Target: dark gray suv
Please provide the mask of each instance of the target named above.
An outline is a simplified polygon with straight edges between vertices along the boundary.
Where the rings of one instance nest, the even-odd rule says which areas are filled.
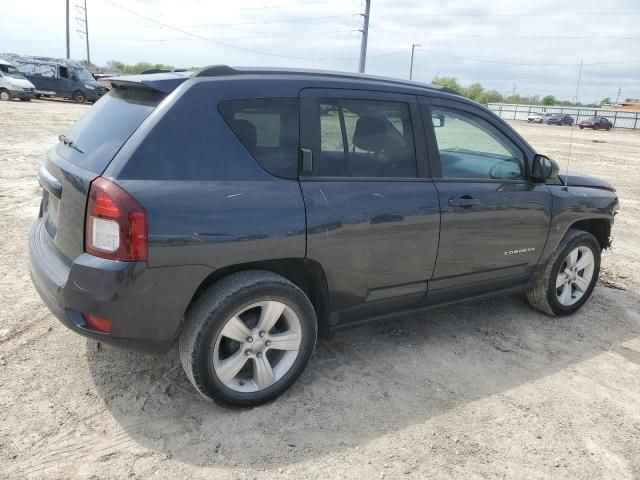
[[[295,382],[312,355],[317,338],[347,326],[408,314],[445,303],[525,292],[533,306],[550,315],[569,315],[586,303],[598,276],[601,250],[607,248],[618,201],[611,184],[575,173],[559,177],[557,163],[538,153],[508,125],[490,111],[443,88],[398,80],[334,72],[212,67],[193,74],[165,73],[113,79],[113,88],[51,149],[38,174],[44,192],[39,215],[29,237],[33,283],[45,303],[67,328],[93,339],[145,352],[164,353],[177,341],[183,367],[194,386],[205,397],[236,405],[249,405],[271,400]]]

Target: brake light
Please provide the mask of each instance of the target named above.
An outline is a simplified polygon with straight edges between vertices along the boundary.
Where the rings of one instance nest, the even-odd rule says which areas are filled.
[[[97,177],[92,181],[90,186],[85,221],[85,252],[103,258],[122,261],[147,261],[147,219],[146,212],[136,200],[118,185],[102,177]]]

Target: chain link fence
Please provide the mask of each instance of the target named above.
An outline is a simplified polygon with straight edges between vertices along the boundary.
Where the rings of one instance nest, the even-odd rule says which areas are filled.
[[[623,128],[627,129],[640,130],[640,111],[587,107],[552,106],[530,105],[491,103],[487,107],[504,119],[515,120],[526,120],[529,115],[533,113],[556,113],[569,114],[574,118],[576,123],[594,116],[602,116],[608,118],[612,123],[615,128]]]

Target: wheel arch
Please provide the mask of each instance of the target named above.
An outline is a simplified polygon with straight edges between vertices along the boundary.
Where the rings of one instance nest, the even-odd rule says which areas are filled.
[[[611,222],[605,218],[593,218],[589,219],[585,219],[577,221],[570,225],[569,228],[580,230],[590,233],[596,238],[600,246],[601,250],[607,249],[610,245]]]
[[[326,278],[324,270],[318,262],[303,258],[291,258],[244,263],[227,266],[216,270],[206,277],[197,288],[188,305],[185,314],[203,292],[222,279],[231,274],[249,270],[265,270],[280,275],[296,285],[307,295],[315,310],[318,324],[318,335],[322,338],[328,338],[330,334],[329,329],[329,296]]]

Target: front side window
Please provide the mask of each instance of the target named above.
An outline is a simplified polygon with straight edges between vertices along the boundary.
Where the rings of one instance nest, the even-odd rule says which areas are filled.
[[[0,65],[0,71],[2,72],[7,76],[17,78],[24,78],[24,75],[17,68],[12,65]]]
[[[416,177],[416,159],[409,107],[407,103],[354,99],[319,99],[317,112],[320,117],[320,147],[317,171],[318,176],[341,177]]]
[[[257,99],[231,100],[220,103],[219,111],[231,129],[246,149],[263,168],[273,175],[285,178],[297,178],[298,166],[298,141],[299,127],[298,100],[294,98],[263,98]]]
[[[471,113],[457,110],[439,107],[432,107],[432,114],[435,134],[438,146],[440,161],[442,169],[442,177],[447,178],[482,179],[500,179],[515,180],[525,178],[525,164],[523,152],[501,132],[485,120]]]

